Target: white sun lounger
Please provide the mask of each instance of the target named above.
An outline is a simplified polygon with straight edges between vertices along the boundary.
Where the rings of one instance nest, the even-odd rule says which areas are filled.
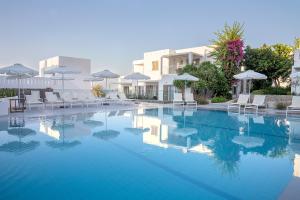
[[[124,93],[122,92],[118,94],[120,98],[120,100],[126,103],[128,103],[132,104],[135,100],[136,99],[128,99]]]
[[[61,96],[65,103],[71,104],[70,105],[70,106],[72,109],[73,105],[79,105],[83,107],[84,103],[73,96],[73,93],[69,92],[65,92],[65,93],[61,95]]]
[[[255,109],[257,113],[260,106],[261,107],[266,107],[265,98],[267,97],[264,95],[255,95],[252,103],[247,103],[244,108],[244,113],[246,110],[247,109]]]
[[[189,92],[186,94],[185,95],[185,100],[186,106],[196,106],[197,108],[197,102],[194,100],[193,93]]]
[[[60,106],[64,104],[64,102],[62,100],[58,99],[57,95],[52,92],[45,92],[46,101],[45,102],[45,108],[47,104],[50,104],[52,108],[53,109],[55,105],[56,105]]]
[[[240,94],[236,103],[232,103],[228,104],[228,110],[231,108],[236,107],[234,108],[238,107],[240,113],[240,111],[241,106],[242,106],[247,104],[249,99],[249,95],[244,94]]]
[[[30,111],[32,107],[32,105],[44,105],[44,104],[40,98],[36,98],[38,97],[35,95],[25,95],[26,99],[26,107],[27,105]]]
[[[92,94],[90,93],[83,92],[79,94],[77,94],[77,96],[78,100],[82,102],[85,106],[86,104],[87,109],[89,106],[90,105],[96,105],[98,108],[99,104],[102,105],[103,101],[97,98]]]
[[[181,105],[184,106],[184,102],[182,98],[182,93],[174,93],[173,103],[173,107],[177,105]]]
[[[292,99],[292,104],[286,108],[286,117],[288,114],[288,112],[300,112],[300,96],[293,96]]]

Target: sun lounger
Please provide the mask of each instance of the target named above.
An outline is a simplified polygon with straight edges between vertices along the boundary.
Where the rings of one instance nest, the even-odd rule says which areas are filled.
[[[193,93],[189,92],[185,94],[185,102],[186,106],[196,106],[197,108],[197,102],[194,100]]]
[[[118,94],[119,97],[121,101],[123,101],[125,103],[130,103],[130,104],[134,102],[136,100],[134,99],[128,99],[124,93],[122,92]]]
[[[241,106],[245,106],[248,102],[249,98],[249,95],[244,94],[240,94],[238,99],[236,103],[232,103],[228,104],[228,110],[231,108],[236,107],[234,108],[238,107],[240,113],[240,110]]]
[[[64,102],[70,104],[71,109],[73,106],[74,105],[79,105],[83,107],[84,103],[73,96],[73,93],[69,92],[65,92],[65,93],[61,95],[62,98]]]
[[[292,104],[286,108],[286,117],[288,114],[288,112],[300,112],[300,96],[293,96],[292,99]]]
[[[26,101],[26,107],[27,105],[30,111],[32,107],[32,105],[43,105],[42,99],[36,97],[38,96],[35,95],[25,95]]]
[[[257,113],[260,106],[261,107],[266,107],[265,98],[267,97],[264,95],[255,95],[252,103],[247,103],[244,108],[244,113],[246,110],[247,109],[255,109]]]
[[[182,93],[174,93],[173,103],[173,107],[177,105],[181,105],[184,106],[184,102],[182,98]]]
[[[56,105],[60,106],[64,104],[64,102],[60,99],[58,99],[57,95],[52,92],[45,92],[45,98],[46,96],[45,103],[45,108],[47,104],[50,104],[52,108],[53,109],[55,105]]]
[[[89,107],[89,105],[96,105],[98,108],[98,106],[103,104],[103,100],[97,98],[91,93],[83,92],[79,94],[77,94],[78,101],[79,100],[85,105],[87,106],[85,107]]]

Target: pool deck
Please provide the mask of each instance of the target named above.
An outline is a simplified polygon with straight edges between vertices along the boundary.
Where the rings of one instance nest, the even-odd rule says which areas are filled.
[[[72,108],[56,108],[52,109],[50,108],[44,109],[40,107],[32,108],[32,110],[27,110],[23,113],[10,113],[8,117],[16,117],[20,116],[33,117],[48,116],[69,115],[81,113],[104,112],[112,111],[117,110],[122,110],[143,109],[148,108],[173,107],[173,104],[166,104],[151,102],[146,102],[140,101],[135,103],[129,104],[114,104],[99,106],[100,107],[93,106],[87,107],[89,108],[79,106],[75,106]],[[260,109],[257,114],[254,110],[247,110],[245,114],[273,115],[279,115],[286,116],[285,110],[278,110],[270,108]],[[227,106],[228,108],[228,103],[213,103],[205,105],[198,105],[197,108],[205,110],[211,110],[228,111]],[[180,109],[191,109],[191,108],[195,109],[195,106],[190,106],[186,107],[180,106],[175,106],[175,108]],[[300,117],[300,112],[296,113],[297,112],[287,115],[294,117]],[[238,108],[231,108],[229,112],[234,112],[238,113]],[[244,114],[244,110],[241,108],[240,114]],[[7,117],[6,115],[1,117]]]

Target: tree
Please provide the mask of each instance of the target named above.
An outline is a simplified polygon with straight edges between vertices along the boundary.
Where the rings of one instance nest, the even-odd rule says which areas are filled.
[[[243,50],[244,44],[242,39],[243,35],[243,25],[237,22],[233,22],[235,23],[231,26],[225,24],[224,29],[215,33],[215,34],[217,38],[218,39],[212,40],[214,49],[212,53],[212,55],[215,59],[217,64],[221,66],[227,80],[228,80],[230,84],[234,75],[240,71],[240,67],[243,60],[244,54]]]
[[[249,45],[245,50],[245,57],[244,62],[247,69],[251,69],[258,72],[265,74],[268,78],[267,84],[264,85],[265,87],[270,86],[273,82],[275,86],[280,86],[280,81],[287,81],[291,72],[291,68],[293,64],[293,50],[291,46],[284,44],[276,44],[271,46],[265,45],[259,48],[251,48]]]
[[[210,96],[222,96],[227,97],[229,92],[229,88],[227,80],[222,70],[215,65],[210,62],[204,62],[199,65],[187,65],[182,69],[179,72],[179,74],[188,73],[200,79],[198,80],[200,81],[192,82],[187,81],[187,86],[193,88],[194,92],[198,94],[199,95],[207,97]],[[184,81],[174,81],[174,85],[179,88],[184,88]]]
[[[97,84],[93,86],[92,89],[92,94],[93,92],[94,96],[98,97],[102,97],[105,96],[105,92],[104,94],[103,89],[101,85],[99,84]]]

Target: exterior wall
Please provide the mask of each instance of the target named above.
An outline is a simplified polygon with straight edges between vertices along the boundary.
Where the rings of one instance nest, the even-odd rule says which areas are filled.
[[[294,55],[294,64],[292,68],[292,73],[300,72],[300,49],[296,49],[298,50],[295,50]],[[296,78],[292,78],[291,92],[299,95],[300,93],[300,77],[294,77]]]
[[[213,62],[214,61],[209,55],[212,50],[212,48],[208,46],[202,46],[200,47],[189,48],[176,50],[168,49],[160,50],[156,51],[146,52],[145,51],[143,59],[133,61],[133,68],[134,72],[139,72],[149,76],[151,80],[159,81],[158,90],[158,100],[163,100],[163,91],[164,85],[173,85],[173,80],[176,73],[177,69],[184,66],[190,62],[192,63],[194,58],[198,57],[200,63],[204,61],[209,61]],[[158,70],[154,71],[152,69],[152,62],[157,60],[158,64]],[[143,83],[138,84],[143,86]],[[173,76],[167,76],[171,74]]]
[[[91,74],[91,61],[88,59],[59,56],[50,58],[46,59],[39,62],[39,72],[41,77],[48,77],[52,75],[44,74],[44,73],[46,69],[51,67],[58,66],[69,66],[73,68],[75,69],[73,70],[78,70],[82,73],[78,74],[70,75],[65,75],[74,78],[74,80],[71,80],[65,81],[65,89],[90,89],[91,85],[89,82],[84,82],[83,79]],[[61,87],[58,86],[62,84],[60,80],[59,83],[53,87],[59,88]]]

